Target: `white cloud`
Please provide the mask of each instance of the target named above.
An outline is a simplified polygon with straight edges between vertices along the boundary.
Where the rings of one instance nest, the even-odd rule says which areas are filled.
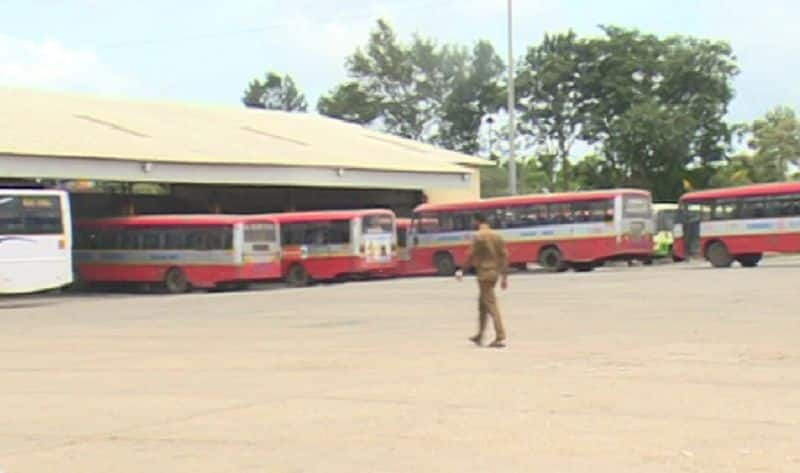
[[[0,84],[18,86],[98,94],[123,95],[130,94],[135,88],[134,83],[129,79],[115,72],[103,63],[92,50],[71,49],[58,42],[49,40],[37,41],[16,38],[0,35]]]

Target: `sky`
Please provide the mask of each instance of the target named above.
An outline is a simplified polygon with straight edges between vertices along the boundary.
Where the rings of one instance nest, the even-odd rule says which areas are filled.
[[[148,0],[0,0],[0,85],[138,99],[238,105],[247,82],[271,70],[292,75],[311,103],[346,78],[345,58],[365,42],[378,17],[387,19],[404,40],[416,33],[442,41],[469,45],[482,38],[492,41],[500,54],[507,56],[506,0],[230,0],[226,1]],[[800,27],[800,2],[776,0],[745,1],[741,0],[666,1],[630,0],[513,0],[514,25],[513,44],[515,56],[520,57],[528,45],[538,43],[544,34],[574,29],[579,35],[598,35],[600,23],[629,27],[660,35],[683,34],[731,42],[742,71],[735,81],[736,97],[728,114],[731,121],[750,121],[779,104],[800,109]]]

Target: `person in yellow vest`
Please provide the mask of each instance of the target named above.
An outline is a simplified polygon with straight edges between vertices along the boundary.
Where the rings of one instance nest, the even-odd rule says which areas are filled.
[[[484,215],[479,214],[474,217],[478,229],[474,236],[465,264],[464,271],[474,268],[477,277],[479,288],[479,326],[478,333],[469,340],[477,345],[481,346],[489,315],[494,322],[495,340],[488,346],[498,348],[505,347],[506,334],[501,314],[498,306],[495,289],[499,280],[502,290],[508,289],[508,255],[504,241],[500,234],[491,229]],[[463,278],[463,271],[459,270],[456,275],[460,282]]]

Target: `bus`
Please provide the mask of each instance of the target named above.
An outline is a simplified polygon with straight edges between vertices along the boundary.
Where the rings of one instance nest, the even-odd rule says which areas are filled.
[[[590,271],[605,261],[614,259],[651,261],[653,255],[651,195],[648,191],[633,189],[616,189],[612,190],[531,195],[489,199],[471,202],[443,204],[424,204],[416,208],[407,239],[409,248],[401,262],[407,274],[429,274],[450,275],[463,266],[473,230],[473,215],[479,212],[486,215],[491,226],[502,234],[506,241],[509,252],[510,264],[523,269],[530,263],[537,263],[548,271],[559,272],[572,268],[578,271]]]
[[[22,294],[57,289],[71,284],[73,279],[71,252],[71,238],[72,238],[69,197],[67,193],[59,190],[29,189],[0,189],[0,294]]]
[[[80,281],[90,284],[107,283],[142,284],[152,289],[161,288],[172,294],[188,292],[191,288],[220,289],[244,288],[249,282],[281,279],[279,228],[275,219],[268,216],[215,215],[155,215],[118,217],[77,222],[74,255]]]
[[[395,272],[397,260],[397,243],[395,215],[391,210],[378,209],[374,210],[350,210],[297,212],[273,214],[281,229],[282,255],[282,273],[287,283],[292,286],[305,286],[315,280],[331,280],[348,277],[389,276]]]
[[[781,182],[783,183],[760,184],[687,193],[680,200],[680,215],[674,231],[675,236],[674,253],[676,258],[682,260],[700,255],[717,268],[730,267],[734,261],[745,267],[753,267],[758,265],[764,253],[772,252],[783,253],[800,253],[800,182]]]
[[[653,205],[654,234],[654,258],[663,258],[672,257],[672,249],[674,242],[674,238],[673,231],[678,211],[678,204],[674,203],[657,203]]]

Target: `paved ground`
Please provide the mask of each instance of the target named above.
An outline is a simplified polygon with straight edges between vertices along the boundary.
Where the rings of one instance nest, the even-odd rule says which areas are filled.
[[[777,259],[758,269],[713,270],[689,265],[611,269],[588,274],[520,275],[502,299],[511,339],[507,350],[476,349],[465,341],[474,328],[473,281],[421,279],[232,294],[197,294],[179,297],[124,295],[5,300],[0,304],[0,469],[5,472],[425,472],[800,472],[800,311],[797,304],[800,260]]]

